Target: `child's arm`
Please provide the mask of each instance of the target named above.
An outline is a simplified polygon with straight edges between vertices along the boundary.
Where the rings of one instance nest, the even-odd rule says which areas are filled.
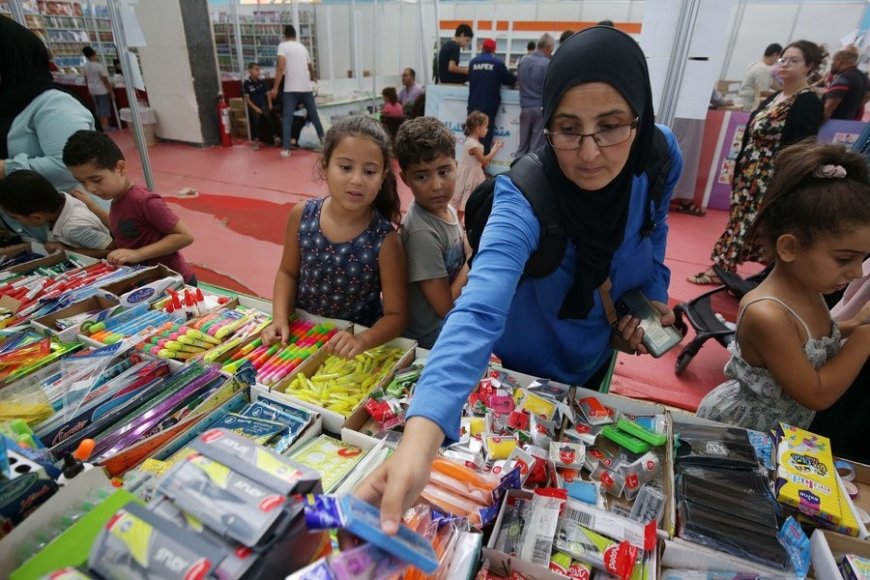
[[[179,219],[174,226],[163,238],[152,244],[134,249],[117,249],[110,252],[107,257],[110,263],[118,265],[139,263],[177,252],[193,243],[194,238],[187,226]]]
[[[383,316],[368,330],[357,335],[339,331],[327,344],[327,348],[333,353],[346,358],[352,358],[366,350],[379,346],[400,335],[407,327],[407,269],[404,251],[396,233],[392,231],[384,240],[378,257],[383,300]]]
[[[110,229],[109,214],[100,204],[96,203],[90,194],[78,188],[72,191],[71,195],[80,201],[82,201],[91,212],[95,214],[106,227]]]
[[[849,337],[856,329],[862,325],[866,325],[870,324],[870,302],[866,302],[856,316],[850,319],[839,322],[838,325],[842,335],[845,337]]]
[[[252,110],[258,114],[262,114],[264,112],[259,107],[254,104],[249,95],[246,92],[244,95],[244,100],[247,107]]]
[[[854,330],[837,355],[817,371],[808,361],[804,352],[803,336],[794,317],[780,306],[772,302],[761,302],[744,313],[738,335],[738,341],[746,359],[753,365],[760,360],[760,365],[768,369],[778,385],[798,403],[812,410],[823,410],[835,403],[851,386],[870,354],[870,325],[862,325]]]
[[[445,318],[454,305],[468,279],[469,266],[466,260],[452,282],[449,281],[449,277],[443,277],[423,280],[419,281],[421,290],[429,303],[441,319]],[[465,248],[465,257],[470,256],[471,251],[466,238],[462,236]]]
[[[265,344],[271,344],[279,340],[286,346],[289,339],[289,322],[290,314],[295,311],[294,305],[297,288],[300,265],[300,255],[298,241],[298,232],[305,205],[304,201],[297,204],[291,211],[286,230],[284,246],[281,261],[275,279],[273,294],[273,321],[261,334],[262,339]]]
[[[92,248],[74,247],[58,242],[45,243],[45,248],[52,253],[57,250],[64,250],[99,259],[106,258],[111,251],[115,249],[114,242],[113,242],[105,249]]]
[[[490,153],[486,155],[483,154],[483,149],[475,147],[468,152],[480,161],[482,167],[487,167],[490,162],[503,146],[502,141],[498,140],[492,144]]]

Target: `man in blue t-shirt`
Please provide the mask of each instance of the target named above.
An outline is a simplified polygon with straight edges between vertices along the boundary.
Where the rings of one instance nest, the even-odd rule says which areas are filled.
[[[484,113],[489,117],[490,129],[482,141],[484,148],[484,154],[489,154],[496,126],[496,116],[500,108],[500,92],[501,86],[511,86],[517,83],[516,76],[508,70],[504,62],[495,56],[496,42],[492,39],[485,39],[482,44],[482,52],[469,62],[469,85],[468,114],[476,110]]]

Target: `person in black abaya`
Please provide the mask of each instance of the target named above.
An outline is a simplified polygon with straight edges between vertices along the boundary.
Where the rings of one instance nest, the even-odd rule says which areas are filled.
[[[550,204],[568,238],[554,272],[539,277],[522,276],[527,262],[542,243],[541,225],[530,204],[508,175],[496,178],[492,207],[464,290],[446,320],[415,390],[399,450],[360,485],[356,495],[381,508],[382,528],[392,534],[403,512],[415,500],[429,479],[431,462],[443,441],[457,441],[462,407],[485,370],[491,352],[501,357],[505,368],[566,383],[598,387],[609,366],[616,341],[626,350],[646,354],[637,317],[608,317],[608,302],[616,302],[627,291],[639,288],[662,314],[662,324],[671,324],[675,317],[666,300],[670,273],[664,263],[669,199],[681,172],[682,160],[675,138],[667,128],[655,126],[649,77],[645,57],[635,40],[612,27],[594,27],[573,35],[556,52],[547,69],[542,98],[547,143],[536,152],[550,187]],[[659,204],[652,203],[647,171],[655,141],[662,142],[671,163]]]

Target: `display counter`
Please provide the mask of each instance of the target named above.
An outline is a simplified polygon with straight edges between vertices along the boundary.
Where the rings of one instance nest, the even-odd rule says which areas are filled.
[[[452,130],[456,138],[457,162],[461,159],[465,137],[462,127],[467,117],[468,87],[457,85],[433,85],[426,88],[426,104],[425,115],[438,118]],[[500,93],[501,97],[501,109],[495,120],[490,122],[491,129],[494,133],[494,139],[503,141],[504,145],[487,167],[486,171],[491,174],[498,174],[508,170],[519,146],[519,132],[520,114],[519,91],[502,89]]]
[[[124,84],[114,84],[113,90],[115,101],[117,107],[110,120],[113,126],[121,127],[120,120],[115,116],[115,112],[120,109],[129,107],[129,102]],[[79,82],[73,82],[66,80],[59,83],[69,88],[84,99],[87,103],[93,103],[87,86],[83,81]],[[139,101],[147,105],[148,103],[148,96],[146,91],[136,90],[136,94]]]

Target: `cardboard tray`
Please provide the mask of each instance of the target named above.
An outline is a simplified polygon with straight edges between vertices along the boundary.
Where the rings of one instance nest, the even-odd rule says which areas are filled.
[[[56,338],[64,342],[73,342],[77,340],[80,331],[81,323],[59,331],[54,328],[55,322],[60,319],[91,311],[102,311],[118,306],[118,298],[110,293],[102,291],[98,294],[42,317],[32,320],[31,325],[35,330],[47,336]],[[96,313],[84,320],[97,320],[99,313]]]
[[[106,285],[102,286],[103,289],[119,297],[134,289],[139,286],[167,277],[178,277],[181,286],[183,282],[181,275],[161,264],[132,272],[131,276],[118,280]]]
[[[512,489],[508,491],[501,506],[487,545],[483,547],[483,560],[489,560],[491,564],[496,563],[504,569],[520,572],[530,578],[565,578],[563,576],[552,572],[547,568],[504,553],[495,549],[496,544],[508,502],[507,497],[518,497],[530,500],[534,495],[532,491]],[[643,580],[652,580],[660,577],[660,544],[661,540],[657,540],[655,549],[649,552],[655,556],[647,576],[643,577],[637,576]],[[608,576],[598,571],[597,575]]]
[[[341,414],[298,399],[284,392],[286,388],[299,373],[303,373],[307,376],[312,376],[329,356],[325,349],[320,349],[275,386],[271,387],[262,386],[270,391],[274,396],[288,399],[294,403],[315,411],[322,414],[323,418],[324,430],[339,437],[343,426],[349,425],[361,425],[365,420],[367,414],[363,406],[367,399],[361,400],[358,406],[346,417]],[[416,341],[404,338],[395,338],[384,345],[403,348],[404,353],[388,374],[379,382],[373,386],[372,390],[388,385],[397,370],[407,366],[413,361],[416,353]],[[354,333],[360,333],[368,328],[354,324],[347,331]]]
[[[839,556],[843,554],[851,554],[870,559],[870,542],[865,541],[824,530],[815,530],[810,539],[810,545],[812,568],[812,574],[819,579],[840,579],[841,575],[838,568]]]

